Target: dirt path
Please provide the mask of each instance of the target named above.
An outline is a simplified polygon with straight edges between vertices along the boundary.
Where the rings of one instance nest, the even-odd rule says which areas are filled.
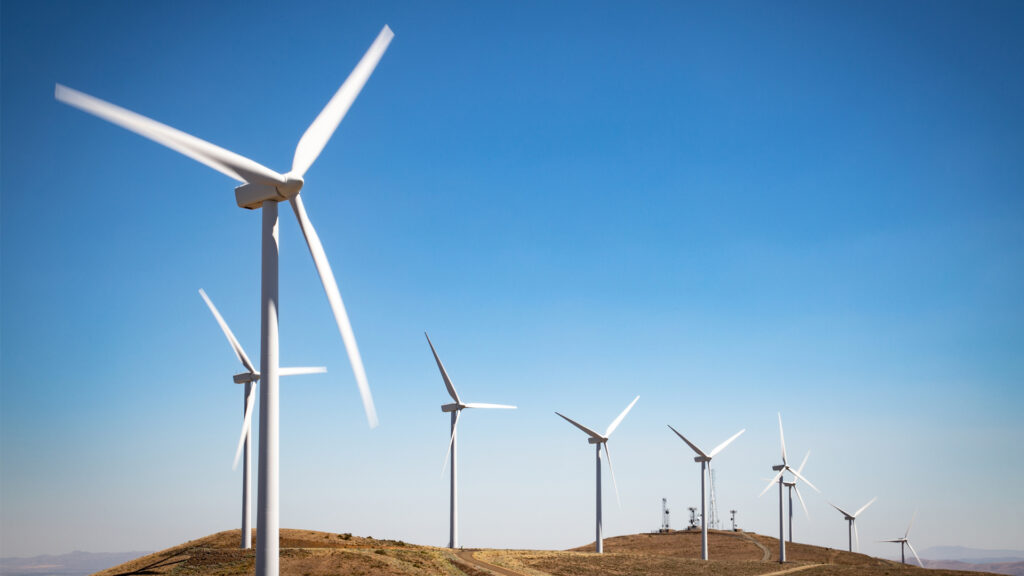
[[[740,532],[739,536],[751,542],[757,546],[761,550],[763,555],[761,561],[764,562],[769,562],[771,555],[769,550],[755,538],[749,534],[745,532]]]
[[[473,566],[480,568],[505,576],[527,576],[527,575],[485,562],[476,558],[473,550],[459,550],[455,555],[460,559]]]
[[[824,564],[809,564],[807,565],[803,565],[768,573],[762,574],[758,576],[776,576],[800,571],[821,566],[824,566]]]

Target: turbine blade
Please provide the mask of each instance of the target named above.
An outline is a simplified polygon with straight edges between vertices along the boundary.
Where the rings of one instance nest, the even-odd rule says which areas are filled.
[[[561,414],[556,411],[555,413],[587,434],[593,438],[598,439],[604,439],[601,435],[571,419]]]
[[[245,368],[251,373],[257,372],[248,357],[223,318],[203,289],[199,289],[199,293],[206,303],[228,340],[236,356]]]
[[[923,562],[921,560],[916,551],[912,545],[909,541],[905,541],[907,545],[911,550],[920,567],[924,568]]]
[[[325,373],[328,370],[324,367],[283,367],[279,369],[279,376],[286,376],[301,375]]]
[[[717,446],[712,450],[708,456],[712,458],[721,451],[738,437],[745,432],[745,429],[742,429],[727,440]]]
[[[390,28],[385,25],[373,43],[335,94],[302,136],[297,146],[293,159],[292,174],[301,178],[318,157],[374,70],[387,48],[394,35]]]
[[[627,414],[639,399],[639,396],[636,396],[633,400],[619,415],[609,426],[604,436],[609,438],[612,433],[618,426]]]
[[[877,496],[873,498],[867,503],[859,509],[858,509],[856,513],[853,514],[853,517],[857,517],[865,510],[876,500],[877,500]]]
[[[620,499],[611,459],[610,454],[608,447],[608,443],[607,441],[603,443],[605,452],[607,457],[609,469],[612,479],[618,506],[621,508],[621,501]]]
[[[916,518],[917,510],[915,510],[914,514],[913,512],[912,518],[905,533],[904,539],[908,538],[909,537],[909,533],[914,522]]]
[[[804,482],[809,486],[816,491],[820,493],[820,490],[815,487],[812,483],[803,476],[796,471],[791,468],[787,466],[783,470],[789,470],[796,477]]]
[[[165,146],[241,182],[265,183],[272,186],[285,183],[287,179],[280,174],[260,164],[242,156],[136,113],[57,83],[55,90],[55,98],[59,101],[94,115]]]
[[[787,464],[787,458],[784,437],[782,422],[781,417],[781,413],[778,413],[779,426],[780,430],[780,440],[782,456],[783,464]]]
[[[323,286],[342,338],[352,367],[368,421],[371,428],[377,427],[378,421],[373,400],[362,361],[348,316],[345,310],[338,287],[320,240],[307,215],[300,195],[295,195],[290,201],[299,223]]]
[[[468,403],[463,406],[470,408],[497,409],[515,409],[518,407],[511,405],[494,404],[486,403]]]
[[[443,379],[444,382],[449,394],[457,404],[462,404],[447,373],[446,370],[430,340],[426,332],[425,335]]]
[[[802,496],[799,491],[798,487],[794,485],[793,488],[798,498],[808,520],[810,519],[808,510]]]
[[[692,443],[673,427],[670,425],[667,426],[678,436],[698,455],[706,458],[710,457]]]
[[[845,516],[850,517],[854,517],[854,516],[830,502],[829,501],[829,505],[830,505],[834,508],[839,511]]]
[[[252,416],[252,411],[255,400],[256,385],[253,385],[247,398],[245,412],[243,418],[243,423],[239,441],[236,450],[232,466],[232,470],[236,469],[240,457],[242,453],[246,436],[251,428]]]
[[[810,453],[810,451],[808,451],[796,471],[798,473],[802,473],[804,467],[809,457]]]
[[[455,434],[457,430],[457,424],[460,416],[461,410],[455,410],[455,421],[452,430],[450,441],[447,448],[446,453],[441,472],[441,475],[443,475],[446,468],[450,453],[454,443],[455,438]]]
[[[759,497],[763,496],[773,485],[777,483],[779,479],[784,473],[785,469],[782,469],[772,479],[765,488],[758,496]]]
[[[857,527],[856,521],[854,520],[853,524],[855,540],[856,550],[859,554],[859,533]]]

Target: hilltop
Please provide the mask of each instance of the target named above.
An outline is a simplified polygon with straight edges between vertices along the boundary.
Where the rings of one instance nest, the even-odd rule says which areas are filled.
[[[849,576],[881,576],[908,573],[926,574],[922,569],[860,554],[796,543],[787,545],[787,565],[777,564],[777,539],[746,532],[709,531],[710,562],[699,561],[700,533],[692,531],[629,535],[604,539],[605,555],[592,554],[593,544],[566,551],[499,550],[495,549],[451,551],[447,549],[343,534],[281,529],[281,576],[323,576],[343,573],[364,576],[518,576],[624,576],[631,573],[653,576],[718,575],[754,576],[798,572],[803,576],[834,574]],[[254,573],[254,551],[237,549],[240,531],[230,530],[198,539],[98,572],[95,576],[230,576]],[[927,570],[927,576],[978,576],[977,572],[946,570]]]

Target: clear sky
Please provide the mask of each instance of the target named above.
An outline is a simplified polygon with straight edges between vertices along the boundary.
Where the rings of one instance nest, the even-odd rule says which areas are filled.
[[[776,412],[783,412],[791,461],[812,450],[805,473],[823,494],[804,488],[811,519],[796,518],[796,540],[844,547],[847,526],[826,501],[854,509],[878,495],[859,522],[863,552],[893,556],[897,549],[874,541],[902,535],[915,509],[914,546],[1019,547],[1024,540],[1024,422],[1024,4],[1013,2],[374,3],[3,0],[2,5],[0,432],[0,555],[158,549],[239,525],[240,472],[230,470],[243,398],[230,376],[240,367],[198,294],[205,287],[252,357],[258,357],[260,214],[235,206],[234,181],[183,156],[53,100],[55,82],[104,98],[285,172],[299,138],[385,23],[397,34],[389,51],[306,179],[302,195],[335,269],[366,364],[382,425],[368,429],[343,347],[306,248],[290,211],[281,211],[281,352],[284,365],[327,365],[329,374],[283,380],[281,396],[281,526],[353,533],[437,545],[447,542],[447,477],[440,476],[449,422],[438,406],[449,401],[422,333],[427,329],[465,400],[518,404],[517,412],[467,411],[460,424],[461,536],[465,546],[565,548],[593,540],[593,452],[581,433],[553,414],[555,409],[601,431],[637,393],[641,399],[610,440],[622,507],[604,482],[607,535],[656,530],[664,496],[678,528],[699,498],[699,468],[667,423],[709,449],[743,427],[748,431],[715,460],[719,512],[736,509],[741,528],[774,535],[777,523],[776,495],[757,497],[779,459]]]

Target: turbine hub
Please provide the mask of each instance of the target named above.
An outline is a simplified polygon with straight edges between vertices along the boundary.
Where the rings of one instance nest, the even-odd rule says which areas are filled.
[[[284,198],[289,199],[297,195],[301,189],[305,181],[300,177],[295,177],[289,174],[290,175],[286,175],[287,181],[283,184],[278,185],[277,190]]]

